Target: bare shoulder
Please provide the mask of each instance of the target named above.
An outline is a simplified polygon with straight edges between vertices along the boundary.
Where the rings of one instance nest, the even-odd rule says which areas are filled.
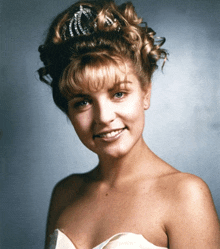
[[[49,236],[53,233],[56,228],[56,224],[59,217],[64,209],[76,198],[77,194],[80,190],[81,186],[82,187],[86,180],[86,174],[74,174],[65,178],[56,184],[56,185],[53,190],[50,202],[50,204],[47,221],[46,240],[45,244],[46,248],[49,242]]]
[[[168,187],[173,193],[175,198],[183,198],[188,197],[187,199],[190,197],[194,199],[197,195],[197,197],[207,198],[211,197],[209,188],[207,184],[200,178],[199,177],[192,174],[187,173],[183,173],[178,171],[179,172],[172,173],[174,174],[167,175],[167,181]],[[177,201],[177,199],[174,200]]]
[[[170,190],[172,194],[172,198],[173,204],[182,206],[182,208],[187,208],[188,210],[195,207],[196,206],[198,211],[199,205],[200,205],[204,207],[212,208],[213,210],[214,206],[210,190],[207,184],[199,177],[191,174],[179,172],[179,173],[174,174],[169,177],[168,185]]]
[[[64,203],[69,202],[73,195],[76,194],[79,189],[82,185],[84,181],[84,174],[73,174],[63,179],[59,182],[56,185],[53,190],[51,201],[56,201]]]
[[[200,208],[200,212],[206,209],[211,211],[215,209],[211,193],[208,186],[202,179],[197,176],[187,173],[178,172],[167,176],[166,183],[167,189],[169,193],[169,199],[170,203],[173,207],[172,209],[176,208],[180,211],[185,212],[193,212],[196,206],[197,212]]]
[[[206,183],[200,178],[194,175],[179,172],[166,177],[168,178],[167,185],[167,189],[169,189],[169,207],[166,218],[166,228],[170,243],[170,248],[211,248],[215,249],[219,248],[220,242],[220,230],[218,217],[215,208],[210,191]]]

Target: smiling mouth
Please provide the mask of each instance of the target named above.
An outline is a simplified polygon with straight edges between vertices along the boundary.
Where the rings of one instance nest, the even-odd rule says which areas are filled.
[[[94,138],[112,138],[118,135],[123,132],[123,130],[126,128],[121,128],[123,129],[116,130],[109,132],[99,134],[95,135],[94,134]]]

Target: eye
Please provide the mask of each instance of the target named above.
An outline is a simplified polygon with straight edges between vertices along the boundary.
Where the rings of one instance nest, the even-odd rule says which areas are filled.
[[[124,97],[125,93],[123,92],[118,92],[114,94],[114,97],[119,99],[123,97]]]
[[[81,112],[87,110],[91,105],[91,100],[87,98],[75,97],[77,98],[73,98],[71,101],[70,100],[68,104],[69,108],[78,112]]]
[[[87,100],[83,100],[75,102],[73,106],[75,107],[73,108],[82,108],[88,105],[89,105],[89,101]]]

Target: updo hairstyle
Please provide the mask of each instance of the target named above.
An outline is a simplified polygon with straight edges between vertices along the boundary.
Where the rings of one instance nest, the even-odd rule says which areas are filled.
[[[68,101],[75,92],[83,89],[98,90],[104,81],[110,80],[107,77],[112,77],[110,68],[113,66],[118,69],[123,68],[123,63],[127,62],[131,64],[135,73],[139,79],[142,87],[144,87],[150,84],[152,75],[157,67],[157,61],[162,58],[165,62],[167,55],[166,51],[160,48],[165,41],[165,37],[157,40],[154,37],[156,33],[144,23],[137,15],[131,2],[117,6],[113,0],[81,0],[71,6],[55,18],[50,27],[44,45],[39,46],[40,57],[44,65],[38,71],[40,80],[48,84],[52,87],[54,101],[59,108],[66,113],[68,113]],[[96,71],[100,73],[95,74]]]

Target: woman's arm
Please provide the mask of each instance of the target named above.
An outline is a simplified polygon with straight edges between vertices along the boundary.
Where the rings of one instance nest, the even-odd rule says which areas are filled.
[[[197,177],[192,175],[187,174],[183,174],[184,176],[177,183],[175,189],[173,193],[172,204],[167,222],[167,231],[169,239],[169,245],[170,249],[184,249],[188,248],[193,249],[220,249],[220,227],[218,218],[211,195],[208,187],[204,181]]]

